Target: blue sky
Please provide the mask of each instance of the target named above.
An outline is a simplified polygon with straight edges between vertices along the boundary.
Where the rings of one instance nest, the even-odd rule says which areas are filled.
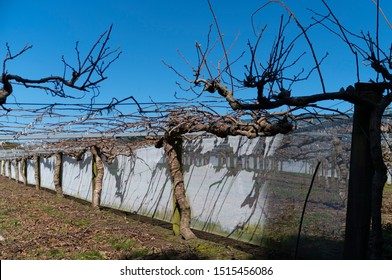
[[[34,48],[18,60],[10,63],[8,69],[10,73],[33,78],[62,73],[61,55],[73,59],[75,42],[79,40],[81,49],[90,47],[102,32],[114,24],[111,44],[113,48],[120,46],[123,54],[108,72],[109,78],[101,85],[101,95],[96,102],[109,102],[112,97],[120,99],[132,94],[139,102],[148,102],[151,98],[156,101],[174,101],[174,92],[181,92],[175,82],[180,79],[163,64],[162,59],[189,76],[191,73],[176,51],[180,50],[190,61],[195,61],[195,40],[204,44],[209,26],[213,21],[207,1],[202,0],[172,1],[78,0],[58,1],[39,0],[33,1],[22,0],[18,1],[1,1],[2,20],[0,27],[0,56],[6,53],[5,43],[8,42],[13,50],[18,50],[28,43]],[[332,91],[355,82],[354,60],[346,46],[329,32],[320,27],[309,34],[320,58],[328,51],[330,55],[322,66],[327,90]],[[267,1],[235,0],[224,1],[212,0],[227,45],[231,44],[237,35],[239,36],[230,55],[235,59],[243,50],[247,50],[246,43],[248,39],[255,40],[252,30],[250,14]],[[371,0],[359,0],[333,1],[329,0],[329,4],[344,25],[354,32],[375,30],[375,7]],[[305,9],[308,7],[324,13],[325,9],[319,0],[287,0],[285,2],[305,25],[310,22],[311,13]],[[268,24],[271,31],[275,27],[281,14],[286,12],[275,3],[258,14],[255,22],[258,27]],[[7,102],[50,102],[55,100],[43,93],[19,88]],[[322,90],[316,77],[296,88],[295,95],[303,95]],[[392,2],[381,0],[381,5],[387,15],[392,14]],[[243,65],[249,60],[238,61],[235,69],[241,78],[244,71]],[[267,47],[273,38],[271,34],[266,34],[264,42]],[[288,31],[295,34],[299,31],[293,24]],[[308,51],[307,45],[298,43],[298,48]],[[312,62],[309,56],[302,63],[309,66]],[[383,30],[391,31],[382,20]],[[364,75],[363,80],[369,79]]]

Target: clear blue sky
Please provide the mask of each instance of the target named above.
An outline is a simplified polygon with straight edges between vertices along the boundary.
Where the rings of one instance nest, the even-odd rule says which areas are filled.
[[[111,41],[113,48],[120,46],[123,54],[108,72],[109,78],[102,84],[100,102],[108,102],[112,97],[121,98],[132,95],[141,102],[148,101],[150,96],[156,101],[168,101],[174,99],[173,94],[180,91],[175,83],[179,78],[161,62],[164,60],[186,74],[190,74],[187,67],[177,53],[177,48],[191,60],[195,61],[195,40],[204,43],[209,26],[213,21],[207,2],[203,0],[172,1],[78,0],[58,1],[54,0],[18,1],[0,1],[2,16],[0,27],[0,56],[5,54],[5,43],[8,42],[14,51],[22,48],[27,42],[35,47],[16,61],[9,64],[8,72],[32,78],[62,73],[61,55],[73,59],[75,42],[79,40],[81,48],[87,49],[96,40],[98,36],[112,24],[114,25]],[[328,59],[322,66],[328,90],[333,91],[355,82],[354,61],[346,46],[325,30],[320,28],[310,34],[319,58],[329,51]],[[232,57],[246,49],[247,38],[254,40],[250,18],[251,13],[267,1],[244,0],[240,1],[224,1],[212,0],[217,15],[227,44],[231,44],[236,36],[240,36],[234,47]],[[343,24],[354,32],[375,30],[375,7],[371,0],[329,1],[329,3]],[[312,14],[304,8],[308,7],[324,13],[325,9],[319,0],[289,0],[284,1],[306,25]],[[259,14],[256,21],[258,27],[268,23],[271,28],[278,23],[279,15],[285,12],[277,5],[273,5]],[[19,89],[13,94],[18,102],[51,102],[51,98],[42,93],[36,93],[31,90]],[[321,91],[316,78],[301,86],[295,94],[301,95]],[[387,15],[392,15],[392,1],[381,0],[382,7]],[[237,62],[238,77],[242,77],[243,67],[247,60]],[[266,33],[265,43],[271,42],[272,38]],[[289,32],[299,32],[293,25]],[[311,62],[310,57],[303,61],[304,65]],[[304,44],[302,48],[308,52],[308,47]],[[15,102],[12,97],[8,102]],[[386,26],[382,20],[384,30]]]

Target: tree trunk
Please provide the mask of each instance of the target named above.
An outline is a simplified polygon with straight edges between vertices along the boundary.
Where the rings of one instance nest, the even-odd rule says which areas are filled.
[[[54,183],[57,195],[61,197],[63,196],[62,183],[61,178],[62,180],[62,153],[60,152],[55,154],[55,160],[54,179]]]
[[[95,209],[100,209],[101,195],[102,191],[102,187],[104,172],[104,168],[103,163],[101,157],[101,153],[98,147],[94,146],[90,149],[93,155],[93,188],[92,207]]]
[[[18,184],[19,180],[19,160],[17,159],[15,159],[14,164],[15,180]]]
[[[178,236],[181,235],[181,215],[179,206],[176,198],[175,191],[175,186],[173,182],[172,183],[172,197],[173,201],[172,205],[173,207],[172,226],[174,235]],[[174,142],[174,147],[180,166],[181,173],[183,174],[183,170],[182,153],[183,153],[182,148],[183,143],[182,142],[182,138],[178,137]]]
[[[34,157],[35,176],[36,188],[38,191],[41,187],[40,176],[40,156],[36,155]]]
[[[163,145],[165,153],[166,154],[174,188],[174,195],[178,205],[180,213],[181,218],[180,225],[180,230],[182,237],[186,240],[192,239],[196,238],[196,237],[190,228],[191,215],[191,211],[190,206],[186,198],[185,188],[184,183],[184,177],[181,168],[180,156],[178,155],[175,147],[178,145],[178,140],[171,138],[164,140]]]
[[[21,161],[21,172],[22,178],[24,185],[27,185],[27,159],[25,158],[24,157]]]
[[[342,200],[342,203],[345,207],[347,200],[347,180],[349,172],[348,169],[344,156],[344,152],[341,140],[339,138],[335,137],[334,138],[332,142],[334,147],[336,158],[335,163],[336,161],[336,166],[338,173],[337,183],[339,192],[339,195]]]
[[[11,160],[7,160],[8,175],[8,177],[11,181],[12,178],[11,169],[11,164],[12,164]]]

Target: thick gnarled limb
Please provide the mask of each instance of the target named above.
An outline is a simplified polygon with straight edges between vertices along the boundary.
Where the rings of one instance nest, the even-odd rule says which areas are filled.
[[[163,146],[167,159],[174,188],[174,195],[180,211],[181,220],[180,225],[180,232],[183,238],[186,240],[197,238],[190,228],[191,216],[191,209],[189,203],[186,198],[183,173],[181,169],[181,163],[175,147],[178,143],[175,138],[171,137],[163,139]]]

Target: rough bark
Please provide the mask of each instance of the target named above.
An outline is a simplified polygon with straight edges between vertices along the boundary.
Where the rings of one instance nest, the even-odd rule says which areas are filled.
[[[63,196],[62,183],[61,177],[62,175],[62,153],[60,152],[55,154],[55,160],[54,179],[54,183],[57,195],[59,196]]]
[[[381,127],[382,111],[377,109],[372,112],[369,132],[371,156],[373,165],[375,171],[372,182],[371,207],[371,225],[372,223],[370,241],[370,259],[380,259],[382,256],[382,246],[383,242],[382,229],[382,221],[381,217],[382,199],[384,186],[387,180],[387,168],[383,159],[381,141]]]
[[[8,177],[11,181],[12,178],[11,171],[11,164],[12,164],[11,160],[7,160],[8,175]]]
[[[40,176],[40,156],[36,155],[34,156],[34,160],[35,176],[36,188],[38,191],[41,187]]]
[[[190,227],[191,215],[191,211],[190,206],[186,198],[183,173],[181,169],[181,163],[178,155],[175,148],[175,138],[164,139],[163,144],[164,150],[167,157],[169,167],[173,185],[174,187],[174,195],[178,205],[180,212],[181,219],[180,226],[180,230],[182,237],[186,240],[192,239],[196,238],[195,234],[191,231]]]
[[[333,142],[334,147],[336,156],[335,155],[336,166],[338,173],[338,183],[339,195],[342,200],[342,204],[346,205],[347,199],[347,178],[348,180],[349,169],[345,161],[343,148],[342,143],[340,139],[336,137],[334,137]]]
[[[16,159],[14,161],[15,180],[18,184],[19,180],[19,161],[20,160]]]
[[[92,207],[95,209],[100,209],[101,195],[102,191],[102,187],[104,172],[104,166],[101,157],[101,153],[99,148],[95,146],[91,147],[91,151],[93,155],[93,188]],[[96,169],[96,173],[94,172],[95,167]]]
[[[27,159],[25,158],[24,157],[21,161],[21,172],[22,178],[24,185],[27,185]]]

